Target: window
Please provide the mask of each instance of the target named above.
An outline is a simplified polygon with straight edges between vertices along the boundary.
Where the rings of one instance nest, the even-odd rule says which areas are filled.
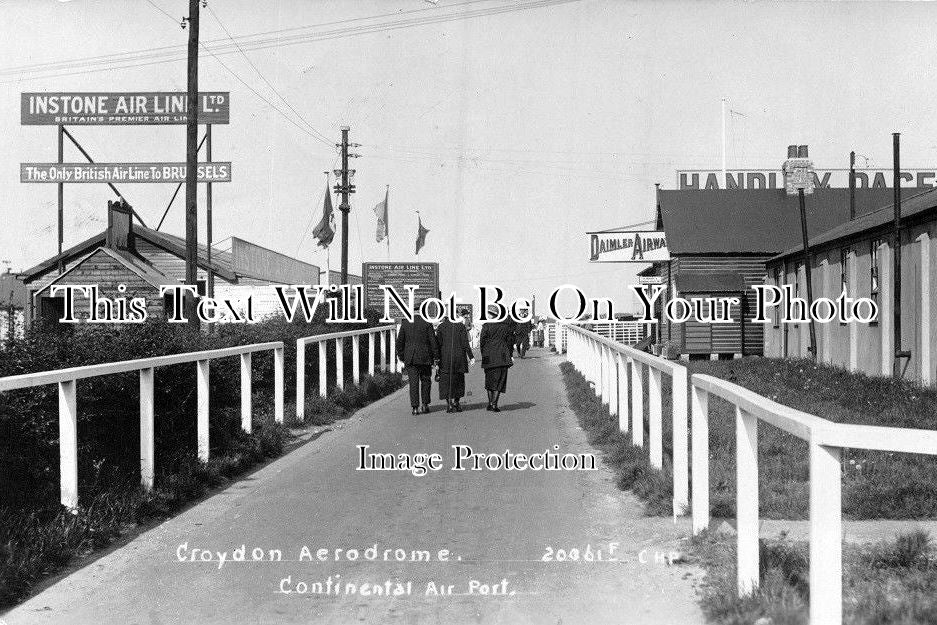
[[[879,248],[883,241],[879,237],[870,241],[870,299],[878,305],[880,285],[879,278],[880,274],[879,253]],[[877,325],[877,321],[872,320],[869,325]]]
[[[804,265],[802,261],[796,261],[794,268],[794,274],[793,278],[794,282],[794,296],[798,297],[800,293],[800,278]]]
[[[841,291],[848,291],[849,281],[849,264],[850,248],[846,247],[841,248],[840,255],[841,279]]]
[[[782,284],[781,267],[775,267],[773,273],[773,277],[775,286],[781,288]],[[774,328],[779,328],[780,324],[779,320],[781,315],[779,311],[775,310],[773,325]]]

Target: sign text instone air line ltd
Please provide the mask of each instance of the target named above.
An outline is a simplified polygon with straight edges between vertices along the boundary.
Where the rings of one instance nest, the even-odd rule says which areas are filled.
[[[185,92],[23,92],[21,96],[21,125],[160,125],[185,124],[187,119],[187,98]],[[198,122],[202,124],[229,124],[229,92],[199,92]]]

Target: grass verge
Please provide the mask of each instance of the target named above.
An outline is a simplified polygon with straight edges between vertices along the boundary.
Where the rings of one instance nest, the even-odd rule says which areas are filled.
[[[843,623],[847,625],[912,625],[937,622],[937,554],[929,534],[921,531],[898,535],[895,539],[867,545],[843,544]],[[754,623],[769,623],[773,625],[806,625],[809,620],[809,559],[807,542],[792,541],[784,537],[760,542],[761,582],[756,592],[741,599],[737,593],[735,537],[705,532],[692,540],[692,551],[707,571],[701,590],[701,603],[705,614],[711,621],[725,625],[750,625]]]
[[[238,410],[227,410],[213,418],[226,433],[223,449],[206,463],[199,462],[192,454],[179,454],[160,465],[153,490],[146,492],[134,481],[116,485],[108,479],[106,486],[94,487],[83,498],[75,514],[57,506],[31,509],[15,508],[0,508],[0,609],[8,608],[25,599],[37,583],[125,536],[153,523],[168,518],[262,463],[281,455],[290,437],[289,427],[322,426],[350,416],[357,410],[401,387],[403,383],[400,374],[381,373],[364,377],[360,384],[335,393],[328,398],[313,397],[306,401],[306,418],[304,423],[292,422],[285,426],[275,422],[272,411],[255,408],[251,434],[239,430],[240,415]]]

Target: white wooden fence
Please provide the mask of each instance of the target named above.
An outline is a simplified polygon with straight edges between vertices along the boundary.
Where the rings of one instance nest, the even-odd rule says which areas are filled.
[[[690,378],[692,445],[692,530],[695,535],[709,527],[709,438],[708,409],[710,396],[720,397],[734,406],[736,415],[737,584],[740,597],[754,592],[759,585],[758,421],[762,420],[808,442],[810,473],[809,498],[810,624],[825,625],[842,622],[842,534],[841,451],[846,448],[937,455],[937,431],[836,423],[784,406],[735,384],[707,375],[695,374]],[[624,369],[625,362],[631,369],[631,412],[633,444],[643,446],[643,392],[644,366],[649,372],[650,426],[650,464],[660,468],[661,374],[666,372],[673,378],[673,423],[674,511],[684,506],[688,475],[686,469],[687,375],[686,368],[658,357],[626,347],[574,325],[568,325],[569,347],[567,358],[595,387],[596,393],[609,407],[611,415],[618,415],[620,428],[626,432],[629,385]]]
[[[687,371],[684,366],[646,353],[572,324],[567,324],[568,360],[594,385],[597,396],[608,405],[610,414],[618,417],[621,432],[631,431],[633,445],[643,447],[645,414],[643,388],[644,378],[648,377],[648,408],[649,454],[650,464],[659,469],[663,467],[662,396],[662,375],[671,377],[672,396],[672,454],[673,476],[673,508],[675,516],[685,514],[689,501]]]
[[[396,327],[392,325],[384,325],[364,329],[316,335],[297,339],[296,346],[296,415],[299,420],[303,420],[305,415],[305,404],[306,378],[305,374],[306,346],[312,343],[318,343],[318,377],[319,395],[326,398],[328,390],[328,373],[326,353],[328,341],[334,341],[336,353],[336,367],[335,376],[336,386],[340,389],[344,387],[344,340],[350,338],[352,342],[352,379],[356,385],[360,380],[361,369],[360,360],[360,338],[367,335],[368,345],[368,374],[374,376],[376,363],[382,371],[398,372],[399,368],[396,353]],[[376,350],[379,340],[379,351]]]
[[[737,493],[738,587],[740,596],[750,593],[759,586],[759,564],[758,421],[762,420],[808,442],[810,475],[809,498],[810,623],[814,625],[842,623],[842,557],[841,450],[846,448],[937,455],[937,431],[835,423],[779,404],[742,387],[708,375],[694,374],[692,378],[692,408],[693,532],[698,533],[709,525],[709,483],[708,402],[710,395],[720,397],[735,406]]]
[[[152,489],[154,477],[154,368],[192,362],[196,363],[197,379],[197,440],[198,456],[201,461],[209,460],[209,362],[215,359],[240,355],[241,373],[241,424],[244,431],[251,432],[251,355],[256,352],[274,350],[274,402],[275,420],[283,422],[284,352],[282,341],[227,348],[84,366],[0,378],[0,392],[52,384],[58,384],[60,473],[61,504],[74,510],[78,503],[77,432],[77,380],[139,370],[140,400],[140,453],[141,481],[145,489]]]
[[[635,321],[617,321],[613,322],[584,322],[575,325],[586,327],[600,336],[611,339],[625,345],[633,345],[647,336],[648,332],[647,324]],[[566,327],[570,324],[562,323],[546,323],[544,327],[544,347],[552,347],[559,353],[564,353],[566,349],[567,333]]]

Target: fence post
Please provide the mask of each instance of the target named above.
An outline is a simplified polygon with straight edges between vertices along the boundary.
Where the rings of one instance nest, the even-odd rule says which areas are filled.
[[[387,371],[387,333],[382,330],[380,331],[381,338],[381,371]]]
[[[77,438],[77,417],[76,380],[68,380],[58,383],[59,407],[60,494],[60,499],[63,506],[72,510],[76,510],[78,503]]]
[[[360,384],[360,335],[352,335],[352,366],[353,374],[352,378],[355,385]]]
[[[340,391],[344,388],[344,356],[343,352],[344,340],[343,338],[335,338],[336,360],[336,385]]]
[[[594,341],[595,348],[594,351],[594,361],[596,376],[596,394],[601,403],[607,403],[606,371],[605,362],[605,346],[598,341]]]
[[[319,380],[319,393],[322,398],[327,397],[327,362],[326,355],[327,341],[321,340],[317,342],[318,346],[319,368],[318,376]]]
[[[643,364],[634,359],[631,359],[631,371],[632,375],[631,386],[632,412],[632,445],[639,447],[643,447],[644,443],[643,438],[644,432],[643,424],[644,418],[643,395]]]
[[[154,368],[146,368],[139,371],[140,432],[140,461],[141,483],[145,491],[150,491],[154,484],[154,459],[155,455],[154,442]]]
[[[736,477],[737,493],[736,497],[737,517],[737,575],[738,593],[740,597],[751,594],[759,585],[759,503],[758,480],[758,418],[736,406]]]
[[[606,365],[608,370],[609,386],[609,412],[612,417],[618,416],[618,404],[619,386],[617,360],[616,358],[617,350],[609,349],[607,353]]]
[[[708,457],[709,453],[708,414],[708,393],[692,384],[691,388],[692,416],[691,422],[692,444],[692,528],[694,536],[709,526],[709,474]]]
[[[389,365],[391,374],[398,372],[398,367],[396,351],[396,325],[393,329],[389,331],[389,347],[390,363]]]
[[[298,339],[296,342],[296,374],[295,387],[296,402],[295,411],[297,419],[301,422],[304,422],[305,412],[305,354],[306,348],[304,339]]]
[[[285,357],[284,346],[274,348],[274,401],[275,421],[282,424],[284,420],[284,381]]]
[[[809,442],[810,468],[810,529],[809,542],[810,624],[842,623],[842,530],[840,449]]]
[[[663,465],[662,400],[662,371],[649,366],[649,460],[652,467],[661,469]]]
[[[685,514],[689,506],[688,427],[687,398],[687,370],[681,366],[674,368],[672,376],[672,430],[673,442],[672,449],[673,461],[674,497],[673,508],[675,516]]]
[[[618,414],[619,430],[622,432],[628,432],[629,428],[629,385],[628,370],[626,365],[630,363],[630,359],[624,359],[621,353],[616,353],[616,363],[620,376],[619,380],[620,386],[618,392]]]
[[[373,377],[375,373],[375,341],[374,332],[368,332],[368,374]]]
[[[198,457],[200,461],[207,462],[209,458],[209,360],[197,360],[197,441]]]
[[[244,432],[250,433],[252,428],[252,395],[251,391],[252,379],[252,373],[251,369],[252,361],[252,354],[249,352],[240,354],[240,367],[241,371],[240,386],[241,418],[241,427]]]

